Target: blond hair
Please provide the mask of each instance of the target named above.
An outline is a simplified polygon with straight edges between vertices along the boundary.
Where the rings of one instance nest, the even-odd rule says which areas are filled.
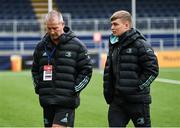
[[[130,25],[131,28],[132,26],[132,20],[131,15],[128,11],[122,10],[114,12],[112,16],[110,17],[110,21],[113,21],[117,19],[121,19],[123,21],[128,21]]]

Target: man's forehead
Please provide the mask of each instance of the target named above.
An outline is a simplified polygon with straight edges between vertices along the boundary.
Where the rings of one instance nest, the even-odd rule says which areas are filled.
[[[117,23],[121,22],[121,19],[116,19],[110,22],[112,23],[110,24]]]
[[[60,20],[50,20],[46,21],[46,23],[48,26],[51,25],[55,26],[60,25],[61,21],[60,23]]]
[[[59,18],[55,17],[54,17],[47,19],[46,22],[51,23],[56,23],[60,22]]]

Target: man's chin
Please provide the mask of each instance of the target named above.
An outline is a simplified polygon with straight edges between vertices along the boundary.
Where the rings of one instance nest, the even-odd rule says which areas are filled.
[[[118,36],[118,34],[117,33],[113,33],[114,36]]]
[[[58,37],[51,37],[51,40],[58,40]]]

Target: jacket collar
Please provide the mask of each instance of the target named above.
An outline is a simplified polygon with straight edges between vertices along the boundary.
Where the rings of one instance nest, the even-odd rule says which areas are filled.
[[[68,42],[68,41],[77,36],[71,31],[69,27],[65,26],[64,29],[64,33],[59,36],[59,44],[57,46],[61,44],[69,43]],[[48,33],[46,33],[42,40],[44,42],[46,46],[51,48],[55,47],[55,44],[53,44],[51,39]]]
[[[129,45],[129,44],[134,42],[137,38],[141,38],[145,40],[145,38],[137,29],[131,28],[131,29],[127,31],[120,36],[114,36],[112,33],[110,36],[110,45],[114,45],[114,44],[118,43],[123,46],[125,46]]]

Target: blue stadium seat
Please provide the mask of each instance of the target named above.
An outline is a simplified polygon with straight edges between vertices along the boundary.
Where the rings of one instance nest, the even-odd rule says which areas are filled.
[[[0,9],[1,7],[0,15],[0,19],[36,19],[35,12],[34,14],[33,7],[31,5],[31,1],[29,0],[22,0],[24,1],[20,0],[1,0]]]
[[[106,2],[103,0],[76,0],[76,2],[73,0],[56,0],[58,7],[63,12],[72,14],[72,18],[83,18],[81,19],[88,18],[109,18],[110,15],[115,11],[123,9],[130,11],[131,11],[131,0],[106,0]],[[180,16],[180,4],[179,0],[138,0],[136,1],[137,9],[137,16],[140,17],[175,17]]]

